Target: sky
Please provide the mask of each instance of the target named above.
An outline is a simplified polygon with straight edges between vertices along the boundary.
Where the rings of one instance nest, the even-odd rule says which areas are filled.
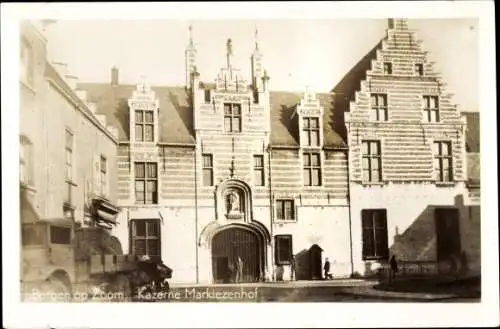
[[[189,40],[189,25],[192,25],[194,42],[197,49],[197,65],[202,81],[214,81],[219,71],[226,63],[226,40],[231,37],[233,46],[233,67],[241,69],[246,79],[250,80],[250,57],[255,46],[255,30],[258,29],[259,48],[263,56],[263,64],[270,77],[270,89],[276,90],[303,91],[307,88],[317,92],[329,92],[349,70],[361,58],[384,36],[387,23],[386,19],[343,19],[299,20],[295,19],[265,20],[60,20],[46,28],[49,60],[68,63],[69,71],[78,76],[80,82],[109,82],[111,66],[119,68],[119,83],[136,83],[143,75],[151,85],[183,85],[185,80],[184,67],[184,52]],[[478,19],[441,19],[409,20],[409,28],[417,30],[417,37],[422,40],[427,51],[448,84],[448,91],[454,93],[454,102],[463,110],[478,110]]]

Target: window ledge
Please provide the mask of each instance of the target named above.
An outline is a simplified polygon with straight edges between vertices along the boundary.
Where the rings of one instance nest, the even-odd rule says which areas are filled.
[[[290,220],[284,219],[275,219],[274,222],[276,224],[292,224],[297,223],[297,219],[288,219]]]
[[[446,187],[455,186],[457,182],[442,182],[436,181],[436,186],[441,187]]]
[[[76,206],[72,204],[72,203],[68,201],[64,201],[63,204],[63,209],[66,210],[75,210],[76,208]]]
[[[360,183],[364,186],[383,186],[387,184],[386,182],[362,182]]]
[[[27,190],[27,191],[31,192],[35,192],[37,191],[36,188],[33,183],[27,183],[21,182],[20,185],[21,189]]]
[[[32,85],[26,81],[22,79],[20,79],[20,84],[30,91],[32,94],[36,94],[36,91]]]
[[[65,180],[66,183],[71,185],[75,187],[79,186],[72,180],[68,179]]]
[[[120,207],[127,208],[149,208],[153,209],[158,208],[164,208],[165,206],[158,204],[142,204],[134,203],[129,205],[123,206]]]

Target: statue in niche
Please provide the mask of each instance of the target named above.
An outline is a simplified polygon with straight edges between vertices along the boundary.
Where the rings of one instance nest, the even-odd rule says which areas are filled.
[[[235,213],[239,213],[240,211],[240,197],[238,193],[234,190],[229,192],[226,196],[226,202],[227,212],[228,214]]]

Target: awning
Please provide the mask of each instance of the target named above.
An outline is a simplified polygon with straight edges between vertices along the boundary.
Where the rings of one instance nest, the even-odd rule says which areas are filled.
[[[96,221],[114,225],[116,224],[116,218],[121,209],[114,205],[106,199],[97,198],[93,200],[93,212]]]

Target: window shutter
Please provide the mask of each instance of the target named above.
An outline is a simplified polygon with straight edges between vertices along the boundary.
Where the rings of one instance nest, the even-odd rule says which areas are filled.
[[[94,153],[93,158],[93,171],[92,169],[93,175],[93,193],[97,195],[100,194],[101,182],[100,161],[101,160],[100,155]]]

